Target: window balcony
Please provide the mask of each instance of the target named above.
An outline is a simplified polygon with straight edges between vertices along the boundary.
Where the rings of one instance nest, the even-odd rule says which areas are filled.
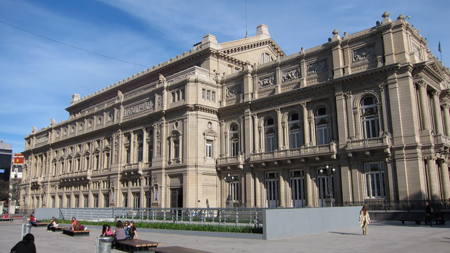
[[[357,140],[351,140],[347,141],[347,145],[346,150],[351,152],[362,151],[373,149],[384,149],[388,148],[392,145],[391,143],[391,139],[388,135],[384,135],[384,136],[374,138]]]

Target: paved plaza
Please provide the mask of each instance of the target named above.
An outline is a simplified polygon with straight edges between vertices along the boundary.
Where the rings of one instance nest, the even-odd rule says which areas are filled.
[[[430,227],[408,223],[404,225],[399,222],[388,222],[376,221],[369,225],[368,236],[363,236],[359,228],[341,230],[268,241],[259,239],[250,239],[234,238],[158,233],[148,229],[138,229],[139,238],[162,243],[162,246],[179,246],[211,252],[434,252],[450,252],[450,224]],[[30,232],[35,235],[37,252],[62,252],[66,253],[73,252],[95,252],[96,237],[101,233],[100,227],[88,226],[92,231],[89,237],[71,237],[58,232],[47,232],[46,227],[33,227]],[[0,252],[8,252],[20,240],[22,220],[11,222],[0,222]],[[121,251],[113,249],[112,252],[116,253]]]

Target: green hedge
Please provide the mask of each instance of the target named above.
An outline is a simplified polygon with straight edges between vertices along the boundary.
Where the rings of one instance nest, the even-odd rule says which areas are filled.
[[[173,223],[168,222],[166,223],[160,223],[140,222],[136,222],[135,224],[137,228],[163,229],[170,230],[180,230],[195,231],[218,232],[241,233],[246,233],[263,234],[263,231],[262,227],[244,226],[229,226],[209,225],[195,224]],[[82,225],[92,225],[101,226],[107,224],[114,228],[116,223],[114,222],[98,222],[82,221]],[[71,224],[71,220],[60,220],[60,223]],[[42,221],[45,222],[45,220]]]

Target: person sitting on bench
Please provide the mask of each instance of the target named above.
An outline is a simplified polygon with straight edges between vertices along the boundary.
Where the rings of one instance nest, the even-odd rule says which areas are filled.
[[[113,232],[110,227],[109,225],[105,224],[104,223],[102,230],[102,235],[100,236],[113,236]]]
[[[115,246],[116,242],[119,241],[126,240],[126,238],[127,238],[125,233],[125,229],[121,220],[118,220],[114,229],[114,234],[115,238],[114,239],[113,246]]]
[[[130,223],[129,234],[129,238],[131,239],[135,239],[133,238],[139,239],[138,236],[136,228],[134,221],[131,221]]]
[[[50,222],[47,226],[47,230],[51,230],[52,227],[58,227],[58,223],[59,223],[58,219],[54,217],[53,216]]]
[[[78,221],[77,220],[75,226],[73,230],[76,231],[83,231],[85,230],[85,226],[83,225]]]
[[[37,223],[35,219],[33,214],[30,214],[30,218],[29,223],[33,226],[37,227]]]
[[[75,217],[72,217],[72,226],[70,228],[73,232],[77,221]]]

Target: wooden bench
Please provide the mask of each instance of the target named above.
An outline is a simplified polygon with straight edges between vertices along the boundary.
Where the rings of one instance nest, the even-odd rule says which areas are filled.
[[[67,230],[70,228],[65,226],[61,227],[59,226],[57,227],[50,227],[50,230],[54,232],[63,230]]]
[[[209,252],[187,248],[176,246],[171,246],[169,247],[161,247],[153,249],[154,252],[157,253],[207,253]]]
[[[35,223],[37,227],[42,226],[46,226],[50,223],[43,223],[39,222],[41,223]]]
[[[63,233],[64,234],[72,236],[81,236],[85,235],[89,236],[90,230],[75,231],[68,229],[62,229]]]
[[[0,221],[13,221],[13,218],[0,218]]]
[[[154,250],[157,246],[161,245],[161,243],[148,241],[139,239],[133,239],[129,240],[126,240],[116,241],[115,245],[117,249],[124,251],[127,251],[132,253],[135,252],[154,252]]]

